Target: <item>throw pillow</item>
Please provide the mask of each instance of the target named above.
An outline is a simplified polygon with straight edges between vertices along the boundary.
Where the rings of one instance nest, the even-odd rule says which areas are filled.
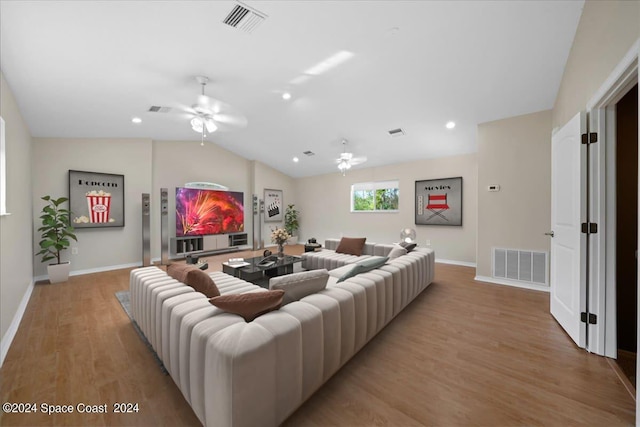
[[[297,301],[306,296],[320,291],[325,289],[329,276],[327,269],[320,269],[290,274],[270,279],[269,286],[270,289],[282,289],[285,293],[283,300],[283,306],[293,301]]]
[[[188,272],[198,268],[194,265],[188,264],[181,264],[173,263],[168,265],[167,269],[167,273],[173,278],[181,282],[185,283],[186,277]]]
[[[394,244],[393,247],[389,253],[388,256],[389,259],[393,259],[404,255],[408,253],[406,249],[398,244]]]
[[[221,295],[214,281],[208,274],[201,270],[196,268],[188,272],[184,283],[194,288],[194,290],[203,294],[209,298],[215,297]]]
[[[175,279],[191,287],[196,291],[202,293],[209,298],[221,295],[217,287],[209,275],[194,265],[184,264],[170,264],[167,268],[167,273]]]
[[[403,242],[399,242],[399,245],[406,249],[407,251],[407,253],[412,251],[417,245],[417,243],[410,243],[402,241]]]
[[[242,316],[246,322],[250,322],[259,316],[266,313],[280,308],[284,294],[284,290],[272,290],[263,292],[253,292],[241,294],[224,295],[211,298],[209,302],[213,305],[225,311]]]
[[[389,257],[380,257],[374,256],[362,261],[360,261],[354,264],[352,269],[346,273],[337,280],[337,283],[344,281],[351,277],[355,276],[358,274],[373,270],[383,265],[388,261]]]
[[[366,238],[354,238],[342,237],[340,242],[337,247],[335,251],[337,253],[343,253],[358,256],[362,255],[362,251],[366,240]]]

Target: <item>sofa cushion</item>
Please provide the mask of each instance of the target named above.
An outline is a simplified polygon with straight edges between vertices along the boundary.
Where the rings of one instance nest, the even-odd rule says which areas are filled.
[[[407,250],[407,253],[412,251],[417,245],[417,243],[413,242],[411,242],[411,243],[402,241],[398,244]]]
[[[306,296],[320,291],[325,289],[329,276],[327,269],[320,269],[290,274],[270,279],[269,286],[270,290],[280,289],[285,292],[283,299],[283,306],[293,301],[297,301]]]
[[[209,302],[222,310],[242,316],[246,322],[250,322],[259,316],[266,313],[280,308],[285,291],[280,289],[261,292],[252,292],[241,294],[224,295],[211,298]]]
[[[340,242],[338,246],[335,250],[335,252],[349,254],[353,255],[358,256],[362,255],[362,251],[365,244],[366,238],[353,238],[343,237]]]
[[[393,259],[403,255],[405,255],[408,253],[407,249],[406,249],[398,244],[394,244],[393,247],[389,253],[388,256],[389,259]]]
[[[182,264],[170,264],[167,268],[167,273],[175,279],[193,288],[194,290],[203,294],[209,298],[215,297],[221,295],[213,279],[207,274],[194,265]]]
[[[385,264],[389,259],[389,257],[382,257],[374,256],[358,262],[351,266],[351,269],[344,274],[338,279],[338,283],[343,281],[358,274],[373,270]]]

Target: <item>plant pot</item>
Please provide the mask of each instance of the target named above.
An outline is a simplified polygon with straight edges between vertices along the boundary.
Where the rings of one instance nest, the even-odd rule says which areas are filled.
[[[51,264],[47,267],[49,279],[50,283],[56,283],[65,282],[68,280],[70,269],[70,261],[65,263],[57,264]]]
[[[298,236],[292,236],[288,239],[287,243],[290,245],[294,245],[298,244]]]

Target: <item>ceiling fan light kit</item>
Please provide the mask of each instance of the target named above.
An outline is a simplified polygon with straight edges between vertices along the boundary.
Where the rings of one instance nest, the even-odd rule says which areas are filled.
[[[348,142],[346,139],[342,139],[343,151],[340,156],[336,161],[338,165],[338,168],[344,177],[346,175],[346,171],[350,169],[354,165],[363,163],[367,160],[366,157],[354,157],[353,153],[349,152],[346,152],[346,146]]]

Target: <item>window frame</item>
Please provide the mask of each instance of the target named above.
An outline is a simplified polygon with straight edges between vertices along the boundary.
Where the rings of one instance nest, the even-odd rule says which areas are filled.
[[[351,185],[350,198],[350,213],[399,213],[399,199],[400,197],[399,180],[394,180],[376,181],[356,183]],[[385,190],[388,189],[394,189],[397,191],[398,199],[398,209],[376,209],[375,203],[376,201],[376,194],[377,190]],[[374,209],[360,210],[354,209],[355,194],[360,191],[372,191]]]

